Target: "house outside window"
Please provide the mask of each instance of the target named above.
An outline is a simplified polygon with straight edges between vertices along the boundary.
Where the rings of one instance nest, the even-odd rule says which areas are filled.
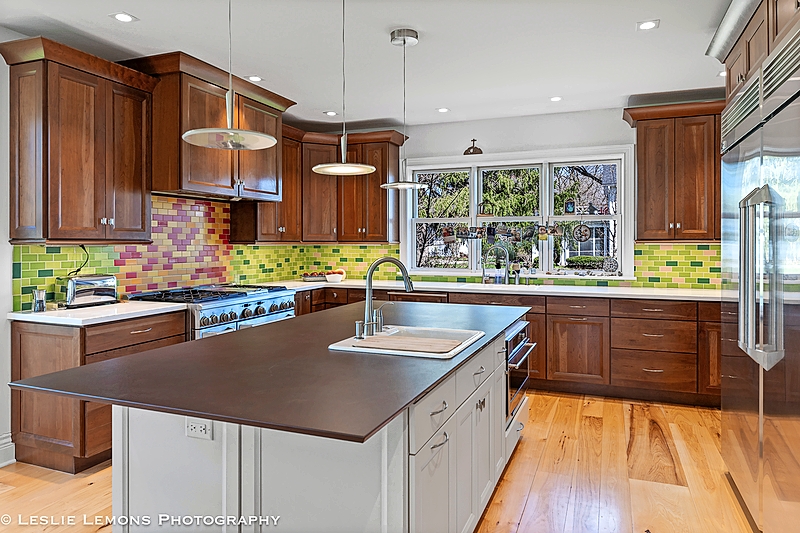
[[[555,151],[549,153],[467,156],[451,158],[432,158],[408,161],[408,178],[425,183],[430,187],[407,192],[403,208],[406,222],[401,240],[401,257],[412,273],[467,276],[481,274],[486,251],[496,242],[508,250],[511,261],[540,276],[594,276],[633,277],[634,224],[632,145]],[[497,260],[494,253],[487,260],[487,268],[504,267],[501,252]]]

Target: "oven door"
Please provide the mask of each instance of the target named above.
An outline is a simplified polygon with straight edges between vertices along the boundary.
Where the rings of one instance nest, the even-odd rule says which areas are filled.
[[[230,333],[236,331],[236,323],[226,323],[200,329],[192,331],[192,339],[195,340]]]
[[[531,343],[528,332],[530,327],[528,322],[520,321],[508,331],[506,336],[507,370],[508,393],[507,404],[507,423],[511,420],[522,402],[529,383],[529,372],[530,356],[537,344]]]
[[[256,317],[241,321],[238,324],[239,331],[240,330],[248,329],[270,323],[292,318],[295,316],[294,310],[286,311],[263,316]]]

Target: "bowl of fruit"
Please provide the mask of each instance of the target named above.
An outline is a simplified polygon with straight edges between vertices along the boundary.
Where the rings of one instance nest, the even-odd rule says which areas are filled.
[[[342,269],[338,269],[332,271],[326,272],[325,277],[327,282],[334,283],[338,283],[345,279],[347,273]]]
[[[326,281],[326,271],[312,271],[308,272],[302,274],[302,280],[308,282],[315,282]]]

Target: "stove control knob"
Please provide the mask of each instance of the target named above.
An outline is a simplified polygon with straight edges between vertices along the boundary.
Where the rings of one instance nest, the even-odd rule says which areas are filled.
[[[241,318],[249,318],[253,316],[253,312],[252,309],[248,308],[246,308],[242,311],[241,316]]]
[[[285,310],[289,308],[289,303],[285,301],[280,303],[280,309]]]
[[[255,312],[256,316],[264,315],[268,312],[267,311],[263,306],[260,305],[256,307]]]
[[[230,315],[227,313],[222,313],[220,316],[220,322],[223,323],[230,321],[233,317],[233,313],[230,314]]]
[[[211,322],[209,318],[204,316],[200,320],[200,325],[201,327],[205,327],[211,324]]]
[[[290,300],[288,303],[288,306],[290,309],[295,307],[295,303],[294,300]]]
[[[276,312],[279,308],[278,304],[274,303],[270,306],[269,311],[271,313]]]
[[[209,318],[210,318],[211,324],[217,324],[219,321],[219,319],[217,315],[212,314]]]

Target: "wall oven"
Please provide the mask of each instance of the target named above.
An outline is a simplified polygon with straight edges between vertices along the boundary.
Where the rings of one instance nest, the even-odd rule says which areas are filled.
[[[508,391],[506,410],[506,424],[510,423],[522,402],[529,383],[529,368],[530,356],[537,344],[530,341],[530,323],[522,320],[507,330],[505,335],[507,387]]]

